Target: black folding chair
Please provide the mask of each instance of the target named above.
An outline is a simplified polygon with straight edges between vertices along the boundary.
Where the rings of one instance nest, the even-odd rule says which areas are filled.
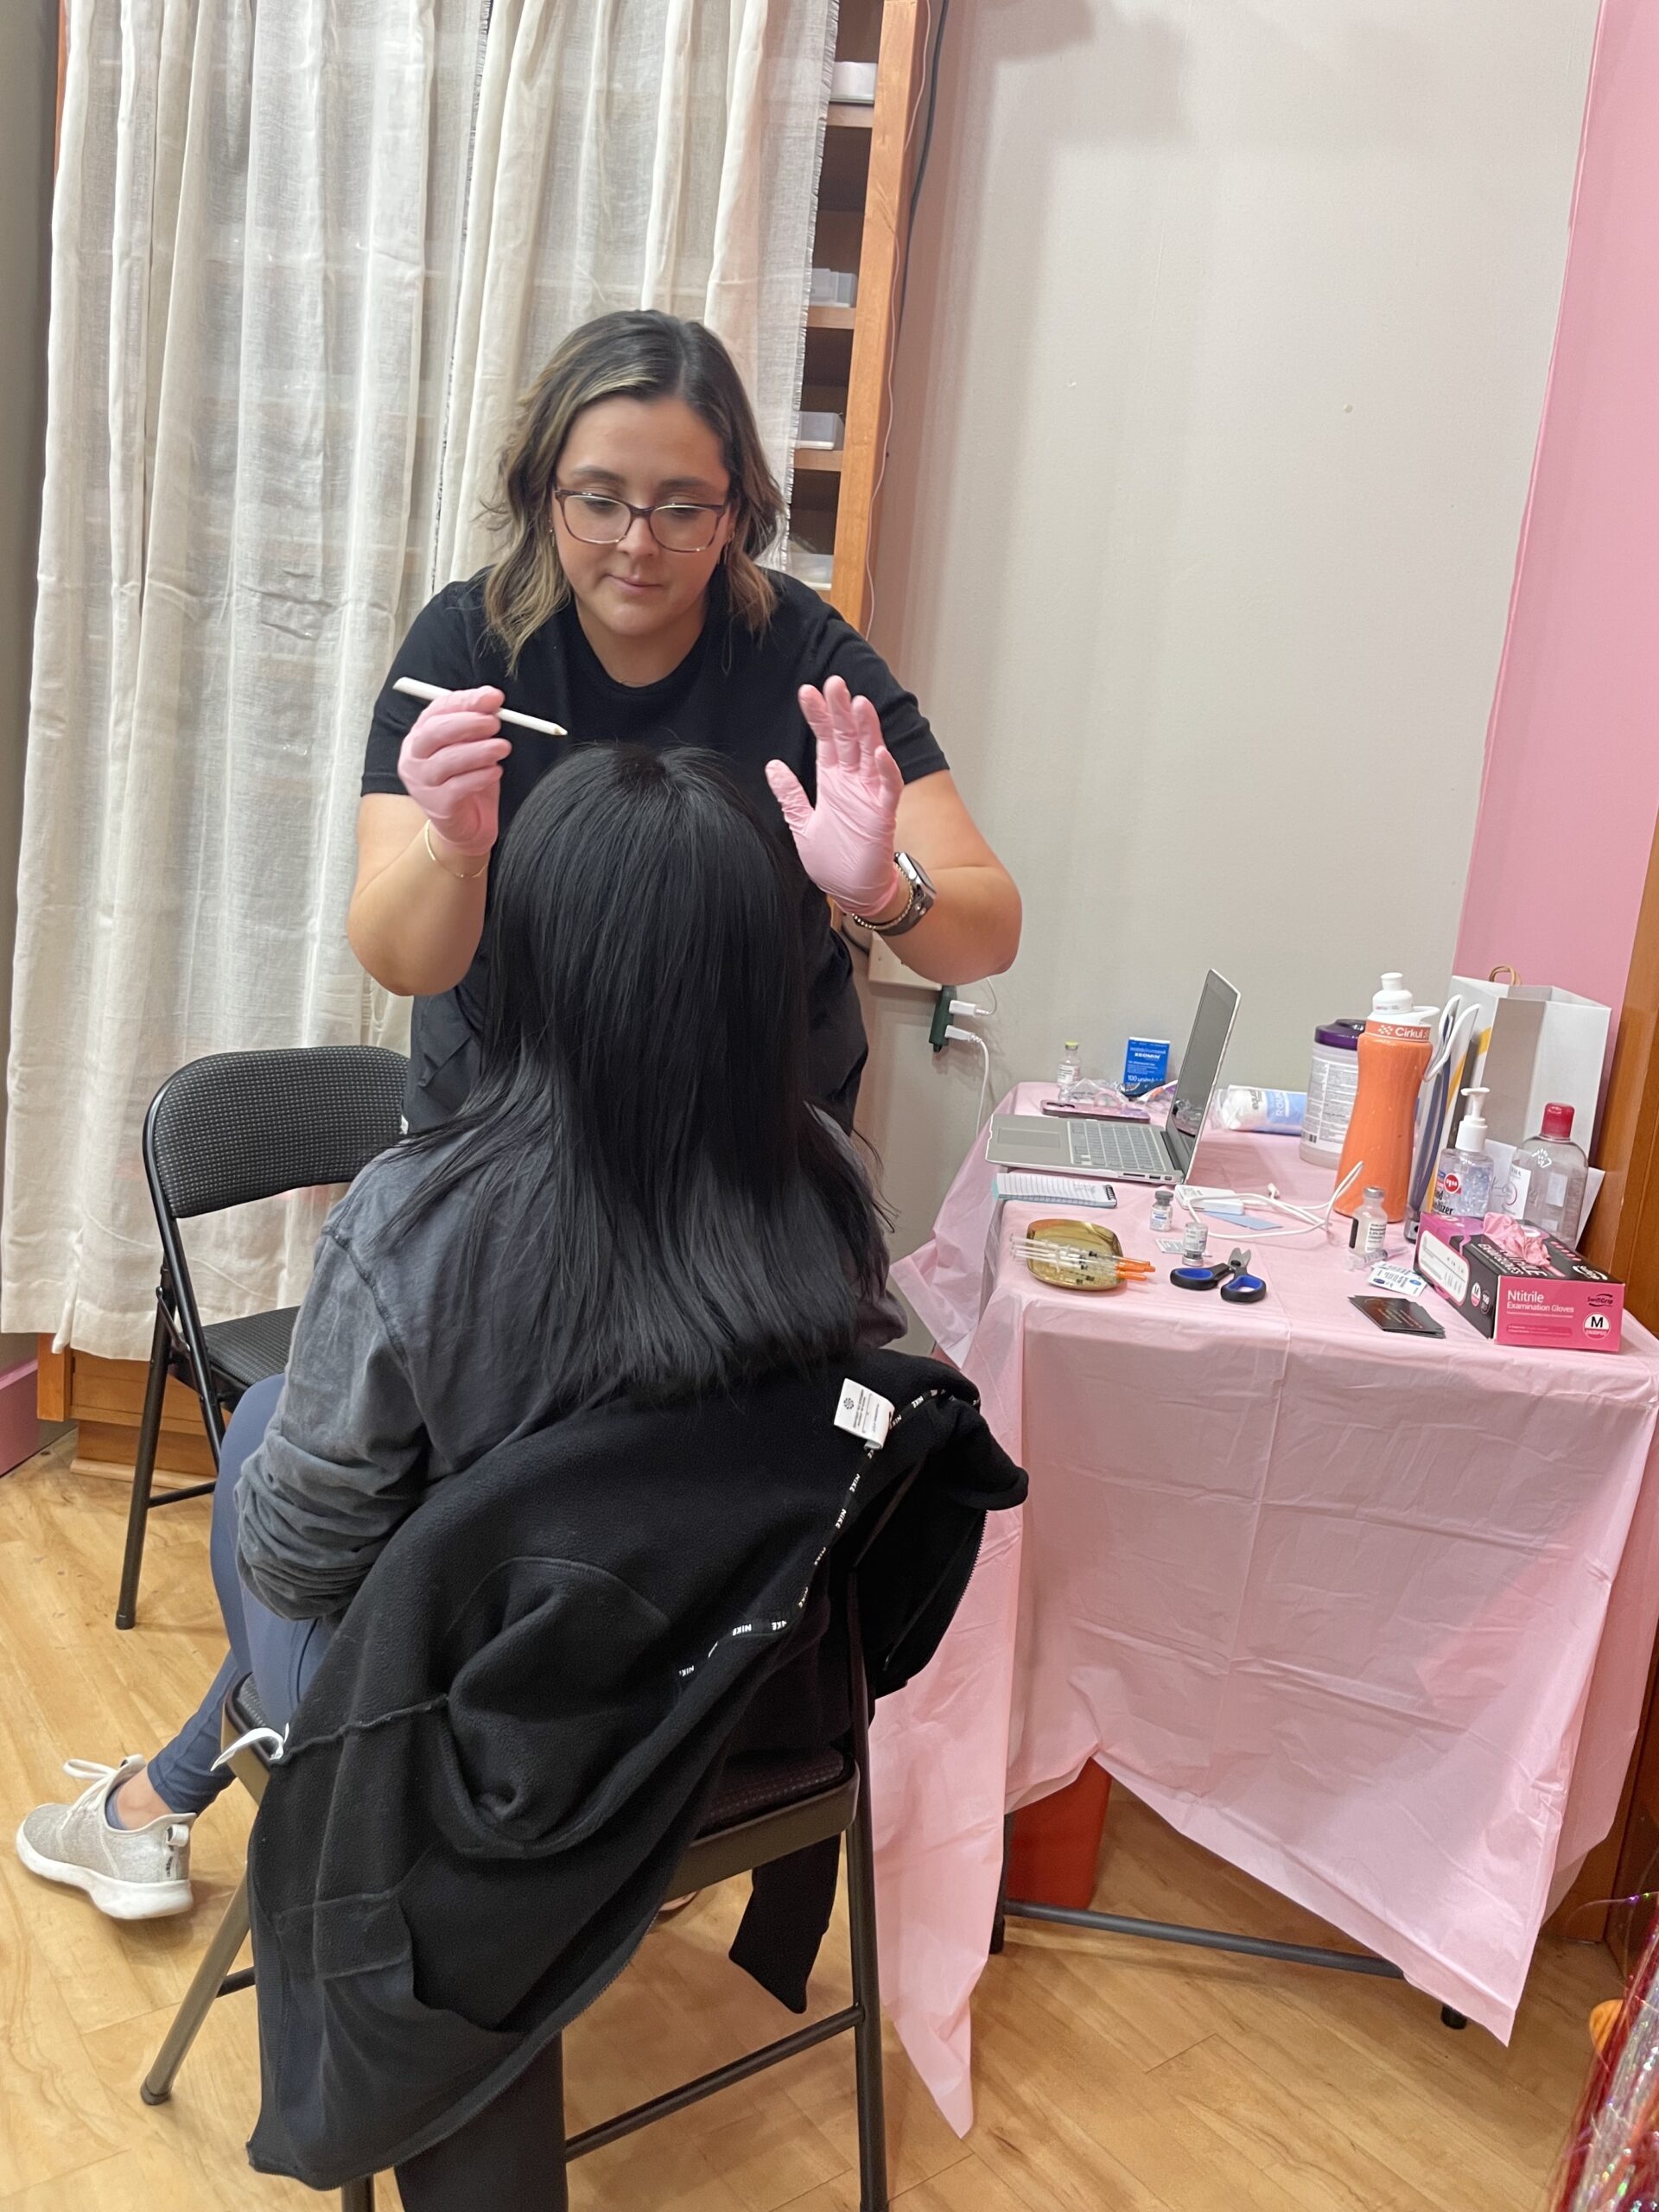
[[[271,1311],[203,1326],[180,1235],[181,1221],[291,1191],[350,1182],[368,1161],[400,1141],[406,1060],[392,1052],[367,1046],[321,1046],[211,1055],[190,1063],[162,1085],[146,1115],[141,1149],[162,1246],[156,1319],[137,1447],[116,1626],[132,1628],[149,1511],[212,1491],[213,1481],[153,1494],[155,1464],[167,1382],[175,1376],[194,1389],[216,1468],[226,1415],[253,1383],[283,1370],[298,1308]]]
[[[855,1569],[846,1578],[841,1603],[852,1719],[847,1751],[734,1758],[727,1766],[702,1829],[683,1856],[670,1885],[670,1896],[699,1891],[842,1834],[846,1837],[852,2003],[844,2008],[563,2141],[563,2163],[568,2164],[847,2031],[854,2037],[861,2212],[889,2212],[872,1827],[869,1793],[868,1694],[861,1637]],[[254,1970],[231,1971],[251,1927],[245,1875],[225,1914],[139,2093],[148,2105],[167,2101],[184,2059],[216,1999],[251,1986]],[[238,1743],[251,1732],[270,1727],[248,1679],[226,1697],[220,1731],[232,1770],[258,1800],[270,1777],[270,1756],[259,1742]],[[563,2090],[561,2037],[533,2062],[550,2124],[549,2166],[556,2162]],[[855,1561],[868,1552],[915,1478],[915,1471],[891,1493],[872,1529],[850,1538]],[[368,2176],[341,2187],[340,2212],[373,2212],[373,2179]]]

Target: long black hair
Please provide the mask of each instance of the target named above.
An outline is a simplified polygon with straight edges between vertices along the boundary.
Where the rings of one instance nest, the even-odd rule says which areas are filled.
[[[776,839],[713,755],[606,745],[577,747],[537,785],[514,820],[495,868],[480,1077],[460,1117],[410,1141],[441,1155],[410,1200],[421,1211],[463,1186],[471,1206],[461,1270],[475,1297],[488,1302],[488,1252],[499,1238],[538,1255],[543,1343],[558,1398],[573,1408],[617,1395],[659,1403],[730,1386],[774,1369],[824,1365],[855,1349],[861,1306],[883,1293],[887,1260],[875,1203],[855,1155],[808,1102],[806,994],[797,902]]]

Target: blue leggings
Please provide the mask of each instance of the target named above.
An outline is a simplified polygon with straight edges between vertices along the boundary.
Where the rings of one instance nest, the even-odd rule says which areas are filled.
[[[213,1770],[220,1750],[220,1713],[228,1689],[251,1673],[263,1708],[274,1726],[285,1727],[330,1641],[333,1627],[326,1621],[289,1621],[272,1613],[242,1582],[237,1567],[237,1484],[243,1465],[263,1438],[280,1395],[283,1378],[279,1375],[255,1385],[243,1397],[232,1416],[222,1444],[219,1478],[213,1498],[210,1551],[212,1573],[231,1648],[200,1707],[170,1742],[149,1761],[149,1781],[171,1810],[182,1814],[200,1813],[233,1778],[228,1768]]]

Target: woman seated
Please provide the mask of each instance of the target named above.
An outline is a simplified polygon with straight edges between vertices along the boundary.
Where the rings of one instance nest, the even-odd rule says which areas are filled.
[[[217,1765],[225,1694],[250,1673],[268,1719],[283,1727],[378,1552],[436,1484],[465,1472],[499,1443],[613,1397],[670,1404],[785,1369],[814,1370],[901,1333],[875,1202],[846,1138],[808,1099],[807,993],[793,875],[781,825],[770,830],[712,756],[599,746],[573,749],[523,804],[493,874],[489,999],[476,1090],[457,1119],[403,1144],[368,1166],[326,1224],[285,1375],[248,1392],[228,1426],[213,1509],[211,1564],[232,1649],[196,1713],[161,1751],[108,1768],[70,1763],[91,1784],[74,1802],[37,1808],[18,1831],[18,1853],[37,1875],[83,1890],[111,1916],[136,1920],[188,1909],[191,1824],[231,1778]]]

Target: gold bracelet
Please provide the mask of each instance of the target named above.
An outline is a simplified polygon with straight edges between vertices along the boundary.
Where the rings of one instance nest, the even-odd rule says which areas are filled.
[[[481,868],[469,872],[462,872],[448,868],[437,855],[432,842],[430,819],[423,823],[423,836],[428,855],[442,870],[454,880],[463,881],[474,880],[486,874],[490,863],[487,853]]]

